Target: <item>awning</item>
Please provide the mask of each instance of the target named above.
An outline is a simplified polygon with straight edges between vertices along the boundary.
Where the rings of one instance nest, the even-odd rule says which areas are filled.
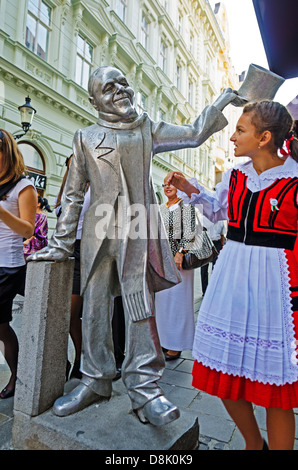
[[[298,0],[253,0],[254,7],[267,59],[270,70],[275,73],[287,79],[298,77]]]

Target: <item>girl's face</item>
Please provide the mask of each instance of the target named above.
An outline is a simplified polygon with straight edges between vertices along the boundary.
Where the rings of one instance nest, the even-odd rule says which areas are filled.
[[[230,139],[234,144],[234,153],[235,157],[247,156],[251,158],[257,153],[260,141],[260,137],[261,136],[257,135],[255,126],[251,123],[251,113],[244,113],[240,118],[236,126],[236,130]]]

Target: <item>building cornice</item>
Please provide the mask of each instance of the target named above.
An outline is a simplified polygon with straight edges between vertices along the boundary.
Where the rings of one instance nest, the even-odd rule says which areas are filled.
[[[6,57],[0,57],[0,72],[3,80],[12,83],[19,88],[23,88],[26,93],[32,94],[45,101],[50,105],[70,116],[85,125],[93,124],[96,120],[96,116],[88,100],[88,93],[73,81],[68,79],[49,64],[43,61],[23,46],[17,43],[12,41],[6,37],[6,39],[15,50],[15,55],[22,56],[18,63],[13,63]],[[66,93],[62,91],[62,84],[68,88],[68,98]]]

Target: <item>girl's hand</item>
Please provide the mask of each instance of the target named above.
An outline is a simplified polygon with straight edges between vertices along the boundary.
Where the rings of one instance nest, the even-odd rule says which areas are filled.
[[[197,193],[198,195],[200,191],[188,181],[182,173],[175,171],[174,171],[170,173],[166,183],[171,184],[181,191],[187,194],[190,198],[192,193]]]

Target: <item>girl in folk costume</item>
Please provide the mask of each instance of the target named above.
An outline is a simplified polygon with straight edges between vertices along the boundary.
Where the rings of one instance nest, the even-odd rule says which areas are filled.
[[[208,192],[195,180],[187,181],[180,173],[173,173],[168,181],[183,191],[183,200],[203,204],[205,215],[212,221],[228,219],[228,242],[220,253],[198,315],[193,351],[195,361],[193,371],[193,384],[196,388],[221,398],[228,412],[244,437],[247,450],[268,449],[260,433],[253,411],[253,404],[266,407],[268,441],[269,449],[294,449],[295,423],[293,408],[298,407],[298,363],[297,359],[298,329],[298,261],[293,252],[297,234],[298,208],[298,140],[292,133],[293,121],[286,108],[277,102],[263,101],[246,104],[231,139],[234,144],[236,157],[249,156],[250,160],[226,172],[214,193]]]

